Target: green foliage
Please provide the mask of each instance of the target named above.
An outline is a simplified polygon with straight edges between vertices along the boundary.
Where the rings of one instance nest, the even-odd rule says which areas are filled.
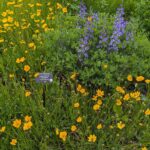
[[[150,16],[150,12],[149,14],[150,6],[150,1],[148,0],[142,1],[144,0],[140,1],[139,3],[136,3],[136,7],[135,14],[134,14],[139,20],[139,27],[141,30],[145,30],[144,31],[150,40],[150,18],[149,20]]]

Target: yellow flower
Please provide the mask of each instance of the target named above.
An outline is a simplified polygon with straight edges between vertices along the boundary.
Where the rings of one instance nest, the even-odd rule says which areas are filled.
[[[78,123],[82,122],[82,117],[79,116],[76,120]]]
[[[34,76],[36,79],[39,75],[39,73],[35,73]]]
[[[21,57],[20,60],[20,62],[24,62],[25,61],[25,57]]]
[[[125,126],[124,122],[123,124],[121,120],[118,124],[117,122],[117,126],[119,129],[123,129]]]
[[[132,75],[128,75],[127,78],[128,81],[133,81],[133,79]]]
[[[56,135],[59,135],[59,129],[57,127],[55,130]]]
[[[93,110],[97,111],[98,109],[99,111],[100,105],[96,104],[93,106]]]
[[[9,74],[9,78],[14,78],[14,74]]]
[[[79,83],[77,86],[77,91],[79,91],[83,88],[82,87]]]
[[[97,101],[98,96],[97,95],[93,95],[92,100]]]
[[[36,6],[41,7],[43,5],[40,3],[36,3]]]
[[[42,66],[46,64],[46,61],[42,61],[41,64]]]
[[[1,133],[5,132],[6,128],[5,126],[4,126],[0,128],[0,133]]]
[[[2,12],[1,16],[2,15],[4,17],[8,16],[7,15],[7,12]]]
[[[7,20],[10,24],[11,23],[13,22],[13,18],[9,16],[8,16]]]
[[[112,129],[115,127],[112,125],[110,125],[109,128]]]
[[[74,108],[76,108],[80,107],[80,105],[77,101],[77,103],[74,103]]]
[[[98,105],[102,105],[102,100],[98,100],[97,103]]]
[[[27,122],[31,121],[31,118],[33,117],[26,115],[24,119],[25,119],[26,123]]]
[[[71,131],[74,132],[77,130],[77,127],[74,125],[71,126]]]
[[[134,91],[136,92],[131,92],[130,95],[130,97],[137,100],[137,101],[141,100],[140,97],[141,94],[140,91]]]
[[[84,94],[86,90],[83,88],[80,90],[81,95],[82,94]]]
[[[57,5],[57,9],[63,8],[61,7],[63,6],[59,3],[55,4]]]
[[[66,141],[67,136],[67,132],[65,131],[61,131],[59,134],[59,138],[63,140],[64,141]]]
[[[26,90],[25,95],[27,97],[29,97],[31,94],[32,93],[28,90]]]
[[[145,83],[149,84],[150,83],[150,79],[147,79],[146,78]]]
[[[4,39],[2,38],[0,38],[0,43],[3,43],[4,41]]]
[[[102,129],[103,128],[102,124],[98,124],[97,127],[97,129]]]
[[[14,119],[12,126],[16,128],[19,128],[21,125],[21,119],[16,119],[15,121]]]
[[[11,1],[13,2],[7,2],[7,6],[12,5],[16,4],[15,3],[15,1]]]
[[[118,86],[116,87],[116,91],[122,94],[125,94],[125,91],[122,87]]]
[[[103,97],[104,95],[104,91],[103,91],[100,89],[99,89],[96,91],[96,95],[99,97]]]
[[[89,143],[90,142],[94,142],[92,143],[96,142],[97,137],[93,134],[94,135],[89,135],[88,138]]]
[[[67,8],[66,7],[62,9],[63,13],[67,13]]]
[[[36,47],[35,43],[32,42],[28,44],[28,47],[35,50],[36,48]]]
[[[92,16],[90,16],[86,19],[90,22],[92,21]]]
[[[17,139],[12,139],[10,143],[11,145],[15,146],[17,143]]]
[[[24,71],[27,72],[30,70],[30,66],[29,65],[25,65],[24,67]]]
[[[75,72],[69,77],[73,80],[75,80],[77,76],[77,73]]]
[[[128,100],[130,99],[130,95],[129,94],[125,94],[123,98],[123,99],[127,101]]]
[[[150,109],[149,108],[145,111],[145,115],[150,115]]]
[[[122,103],[120,99],[117,99],[116,102],[117,107],[118,106],[122,105]]]
[[[20,63],[20,58],[17,58],[16,61],[16,63]]]
[[[136,76],[136,81],[139,82],[144,80],[144,77],[142,76],[138,76],[137,78]]]
[[[141,150],[149,150],[145,147],[142,147]]]
[[[23,128],[24,131],[29,130],[33,125],[31,121],[24,123]]]

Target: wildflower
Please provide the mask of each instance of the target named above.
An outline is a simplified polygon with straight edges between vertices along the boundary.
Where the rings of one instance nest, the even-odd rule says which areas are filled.
[[[30,66],[29,65],[25,65],[24,67],[24,71],[27,72],[30,70]]]
[[[20,63],[20,59],[18,57],[16,60],[16,63]]]
[[[137,78],[136,76],[136,81],[139,82],[143,81],[144,79],[144,77],[142,76],[138,76]]]
[[[55,130],[56,135],[59,135],[59,129],[57,127]]]
[[[115,127],[112,125],[110,125],[109,128],[112,129]]]
[[[140,100],[141,100],[140,97],[141,94],[140,91],[134,91],[136,92],[131,92],[130,95],[130,97],[137,100],[137,101]]]
[[[25,119],[26,123],[27,122],[31,121],[31,118],[33,117],[26,115],[24,119]]]
[[[88,136],[88,141],[90,142],[94,142],[92,143],[96,142],[97,138],[94,134],[92,136],[92,134]]]
[[[146,115],[150,115],[150,109],[149,108],[144,112],[145,114]]]
[[[74,132],[77,130],[77,127],[74,125],[71,126],[71,131]]]
[[[63,6],[59,3],[55,4],[57,5],[57,9],[63,8],[61,7]]]
[[[77,103],[74,103],[74,108],[76,108],[80,107],[80,105],[77,101]]]
[[[15,146],[17,143],[17,139],[12,139],[10,143],[11,145]]]
[[[98,109],[99,111],[100,105],[96,104],[93,106],[93,110],[97,111]]]
[[[20,60],[20,62],[24,62],[25,61],[25,57],[21,57]]]
[[[150,83],[150,79],[147,79],[146,78],[145,83],[149,84]]]
[[[97,103],[98,105],[102,105],[102,100],[98,100]]]
[[[81,2],[79,6],[79,10],[80,10],[79,15],[83,20],[87,14],[86,10],[87,12],[87,10],[86,6]]]
[[[36,47],[35,43],[32,42],[28,44],[28,47],[35,50],[36,48]]]
[[[104,91],[103,91],[100,89],[99,89],[96,91],[96,95],[99,97],[103,97],[104,95]]]
[[[132,75],[128,75],[127,78],[128,81],[133,81],[133,79]]]
[[[12,125],[13,127],[18,128],[20,127],[22,122],[21,119],[18,119],[14,120]]]
[[[5,132],[6,128],[5,126],[4,126],[0,128],[0,133],[1,133]]]
[[[31,121],[24,123],[23,128],[24,131],[29,130],[32,126],[33,125]]]
[[[125,94],[125,91],[122,87],[118,86],[116,87],[116,91],[122,94]]]
[[[75,71],[71,76],[70,78],[73,80],[75,80],[77,76],[77,73]]]
[[[3,43],[4,41],[4,39],[2,38],[0,38],[0,43]]]
[[[122,103],[120,99],[117,99],[116,102],[117,107],[118,106],[122,105]]]
[[[79,116],[76,120],[79,124],[80,123],[82,122],[82,117]]]
[[[65,131],[61,131],[59,134],[59,138],[63,140],[64,141],[66,141],[67,136],[67,132]]]
[[[86,19],[91,22],[92,20],[92,16],[90,16]]]
[[[40,3],[36,3],[36,6],[41,7],[43,5]]]
[[[45,60],[44,62],[43,60],[41,63],[42,66],[46,64]]]
[[[39,75],[39,73],[35,73],[34,76],[36,79]]]
[[[119,49],[119,45],[121,42],[121,38],[125,33],[125,31],[127,23],[124,19],[123,14],[124,16],[124,10],[121,6],[121,8],[118,8],[116,14],[117,14],[116,17],[114,24],[114,30],[112,35],[111,38],[109,45],[109,50],[118,51]]]
[[[149,150],[145,147],[142,147],[141,150]]]
[[[9,78],[14,78],[14,74],[9,74]]]
[[[31,94],[32,93],[28,90],[26,90],[25,95],[27,97],[29,97]]]
[[[129,93],[128,93],[124,95],[123,99],[127,101],[128,99],[129,101],[130,97]]]
[[[97,46],[95,47],[98,48],[102,48],[100,49],[105,48],[105,50],[108,46],[107,42],[108,44],[108,38],[107,33],[105,29],[102,29],[104,30],[100,32],[99,41]],[[107,69],[107,65],[104,65],[103,68],[106,69]]]
[[[93,95],[92,100],[96,101],[98,97],[97,95]]]
[[[97,129],[102,129],[103,128],[102,124],[98,124],[97,127]]]
[[[62,9],[63,13],[67,13],[67,8],[66,7]]]
[[[118,124],[117,122],[117,126],[119,129],[123,129],[125,126],[124,122],[123,124],[121,120]]]
[[[81,95],[82,94],[84,94],[86,90],[83,88],[80,90]]]

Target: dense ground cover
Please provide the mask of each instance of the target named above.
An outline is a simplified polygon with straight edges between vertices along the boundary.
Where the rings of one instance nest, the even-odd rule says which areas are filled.
[[[88,0],[83,2],[79,1],[56,1],[18,0],[14,1],[2,0],[0,3],[0,102],[0,150],[13,150],[73,150],[71,149],[88,150],[146,150],[150,149],[150,73],[150,60],[149,23],[147,19],[149,15],[149,1],[116,1],[112,2],[108,0],[98,1],[93,2]],[[42,72],[53,74],[53,83],[37,83],[36,80]]]

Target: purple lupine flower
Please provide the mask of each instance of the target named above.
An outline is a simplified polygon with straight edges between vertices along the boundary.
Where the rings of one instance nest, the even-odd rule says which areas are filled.
[[[91,22],[90,20],[87,20],[85,26],[84,37],[80,39],[80,45],[78,51],[78,56],[80,61],[84,59],[84,58],[88,58],[88,52],[90,48],[89,42],[92,38],[93,40],[94,34],[93,36],[94,32],[94,29],[93,31],[94,25],[94,23],[99,20],[98,16],[96,13],[90,18],[92,18]]]
[[[95,47],[100,48],[107,48],[107,44],[108,38],[106,31],[106,30],[103,29],[102,33],[101,31],[100,33],[98,45]]]
[[[114,24],[114,30],[112,36],[110,38],[109,49],[107,50],[111,50],[118,51],[119,49],[118,45],[121,43],[120,37],[121,37],[125,34],[125,30],[127,23],[124,19],[124,8],[120,7],[122,8],[118,8],[117,10],[116,17]]]
[[[126,31],[126,40],[127,42],[132,41],[134,40],[133,33],[128,31],[127,33]]]
[[[79,6],[79,14],[80,18],[84,19],[86,17],[87,13],[87,9],[85,5],[81,2]]]

